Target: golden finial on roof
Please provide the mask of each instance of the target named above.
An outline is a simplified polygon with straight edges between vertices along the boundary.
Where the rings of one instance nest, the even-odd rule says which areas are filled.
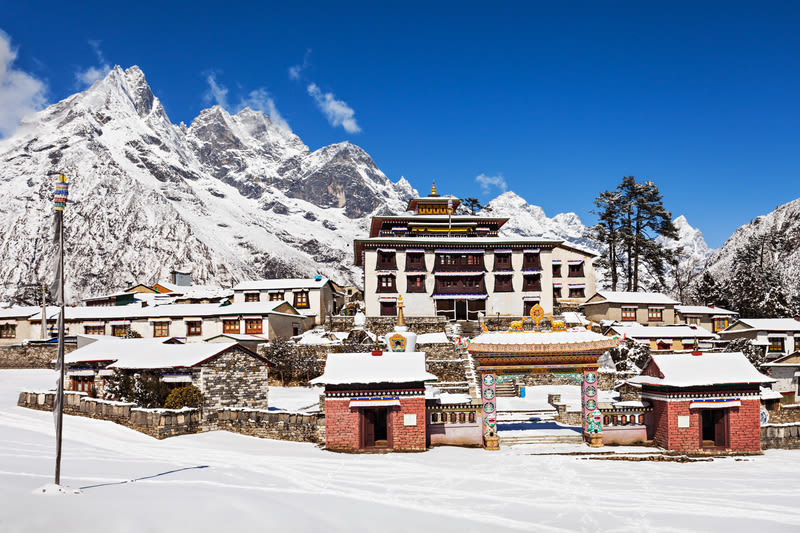
[[[398,295],[397,304],[398,309],[397,326],[406,326],[403,309],[403,302],[402,295]]]
[[[429,196],[432,197],[437,197],[439,196],[436,190],[435,181],[436,180],[433,180],[431,192]]]

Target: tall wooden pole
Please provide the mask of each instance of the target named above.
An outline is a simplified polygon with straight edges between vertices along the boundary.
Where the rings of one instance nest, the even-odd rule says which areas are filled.
[[[57,185],[54,200],[55,207],[58,249],[57,282],[57,302],[60,307],[58,322],[58,355],[57,362],[58,382],[56,398],[54,404],[56,431],[56,449],[55,484],[60,486],[63,416],[63,403],[65,368],[64,355],[64,272],[64,237],[63,216],[68,194],[68,185],[64,174],[59,174],[59,181]]]

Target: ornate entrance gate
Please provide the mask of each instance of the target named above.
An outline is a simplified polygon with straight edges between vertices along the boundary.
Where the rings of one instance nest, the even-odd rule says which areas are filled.
[[[584,440],[589,441],[599,428],[594,419],[598,403],[597,378],[598,358],[607,350],[617,345],[617,341],[588,330],[540,329],[538,323],[534,331],[487,332],[475,338],[468,348],[480,377],[483,407],[484,439],[489,447],[495,442],[497,427],[496,383],[505,376],[517,374],[577,374],[575,381],[580,381],[582,389],[582,415]]]

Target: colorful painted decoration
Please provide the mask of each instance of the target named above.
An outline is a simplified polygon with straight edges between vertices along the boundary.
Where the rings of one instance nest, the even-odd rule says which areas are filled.
[[[494,398],[495,396],[495,390],[491,388],[487,388],[483,390],[483,395],[485,399],[490,400]]]
[[[493,385],[495,382],[495,376],[491,374],[485,374],[483,377],[483,381],[484,385],[489,386]]]
[[[64,211],[66,206],[68,195],[68,184],[66,180],[66,176],[63,174],[59,174],[59,180],[56,186],[54,197],[54,209],[57,211]]]
[[[585,389],[585,395],[588,397],[592,397],[596,396],[596,388],[592,385],[587,385]]]
[[[592,384],[590,383],[595,383],[595,382],[597,378],[596,374],[592,372],[588,372],[590,373],[586,373],[585,378],[586,382]]]
[[[586,405],[587,409],[591,410],[593,411],[597,406],[597,404],[595,400],[593,399],[589,399],[588,401],[587,399]]]
[[[402,352],[406,351],[406,347],[407,339],[402,334],[396,333],[389,338],[390,347],[392,352]]]
[[[493,402],[485,402],[483,406],[484,411],[487,413],[492,413],[495,411],[495,407]]]

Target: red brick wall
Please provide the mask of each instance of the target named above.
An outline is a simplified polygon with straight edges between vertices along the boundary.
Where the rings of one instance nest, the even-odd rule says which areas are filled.
[[[424,451],[426,447],[426,424],[425,397],[401,398],[399,407],[390,407],[388,414],[391,418],[392,436],[392,449],[407,451]],[[355,451],[360,449],[361,435],[360,408],[349,408],[350,398],[325,398],[326,448],[331,450],[348,451]],[[416,426],[404,426],[404,414],[417,414]]]
[[[701,409],[690,409],[691,400],[667,402],[656,400],[651,400],[654,408],[653,415],[653,422],[655,426],[654,443],[659,446],[667,449],[679,451],[692,451],[701,449],[701,426],[702,422]],[[757,451],[761,449],[760,432],[760,403],[758,399],[741,400],[741,407],[728,408],[729,449],[733,451]],[[689,428],[678,428],[678,416],[689,416]]]

